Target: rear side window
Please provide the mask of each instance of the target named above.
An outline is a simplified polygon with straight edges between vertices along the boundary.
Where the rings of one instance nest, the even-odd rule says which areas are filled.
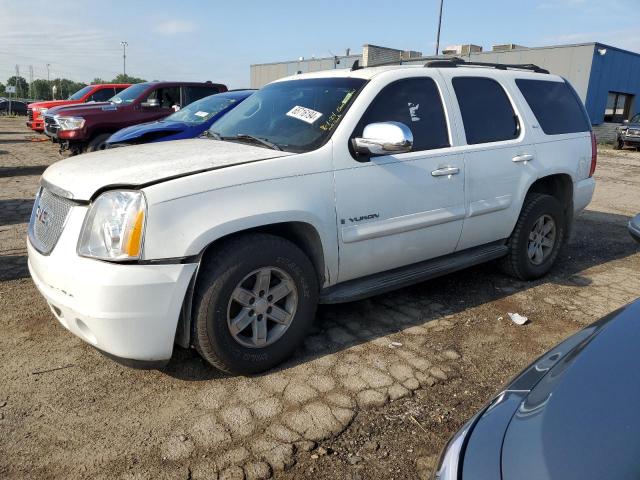
[[[219,93],[219,89],[214,86],[209,87],[184,87],[185,106],[195,101],[200,99],[214,94]]]
[[[104,88],[97,91],[91,95],[90,100],[90,101],[101,102],[105,102],[107,101],[114,96],[114,89],[112,88]]]
[[[524,79],[517,79],[516,83],[533,112],[544,133],[548,135],[552,135],[590,131],[590,123],[585,113],[580,100],[570,85],[565,82],[560,82]]]
[[[501,141],[517,138],[519,134],[519,121],[503,88],[499,83],[492,79],[481,77],[455,77],[452,82],[458,101],[462,116],[466,137],[468,144],[477,144]]]
[[[441,97],[434,81],[430,78],[412,78],[397,81],[387,86],[379,93],[361,119],[354,133],[354,137],[360,137],[366,125],[371,123],[395,121],[403,123],[411,130],[414,138],[413,151],[450,147],[447,125]]]

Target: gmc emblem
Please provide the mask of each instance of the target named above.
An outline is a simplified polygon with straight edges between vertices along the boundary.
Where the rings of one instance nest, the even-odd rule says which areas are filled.
[[[41,223],[46,226],[48,225],[49,215],[49,213],[43,208],[38,204],[37,208],[36,209],[35,218]]]

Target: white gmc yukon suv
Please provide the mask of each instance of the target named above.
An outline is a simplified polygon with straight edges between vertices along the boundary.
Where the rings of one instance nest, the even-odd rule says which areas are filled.
[[[232,373],[249,374],[269,369],[290,356],[314,319],[317,303],[350,302],[498,258],[508,273],[522,279],[536,279],[549,271],[568,238],[575,215],[586,207],[593,195],[596,151],[587,113],[572,87],[563,79],[533,66],[492,66],[440,60],[421,65],[355,68],[298,75],[268,84],[212,126],[205,138],[112,149],[61,161],[45,170],[30,221],[28,249],[30,274],[62,326],[115,359],[141,366],[156,366],[170,360],[174,343],[195,348],[213,366]]]

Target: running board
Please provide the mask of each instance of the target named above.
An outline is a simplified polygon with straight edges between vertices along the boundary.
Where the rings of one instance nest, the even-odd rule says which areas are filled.
[[[401,288],[448,274],[479,264],[502,257],[507,254],[508,248],[503,240],[418,263],[342,283],[323,289],[320,293],[320,303],[331,304],[355,301]]]

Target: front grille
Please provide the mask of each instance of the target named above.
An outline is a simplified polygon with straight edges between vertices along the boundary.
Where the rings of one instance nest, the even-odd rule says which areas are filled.
[[[59,126],[57,122],[53,116],[45,115],[44,118],[44,123],[45,129],[48,133],[52,134],[56,134],[59,128]]]
[[[28,120],[31,121],[33,121],[33,110],[32,108],[28,108],[27,111]]]
[[[68,215],[71,209],[75,205],[73,201],[63,198],[52,193],[45,188],[41,188],[36,198],[31,217],[29,228],[29,237],[32,244],[39,252],[48,255],[54,248],[63,230]]]

